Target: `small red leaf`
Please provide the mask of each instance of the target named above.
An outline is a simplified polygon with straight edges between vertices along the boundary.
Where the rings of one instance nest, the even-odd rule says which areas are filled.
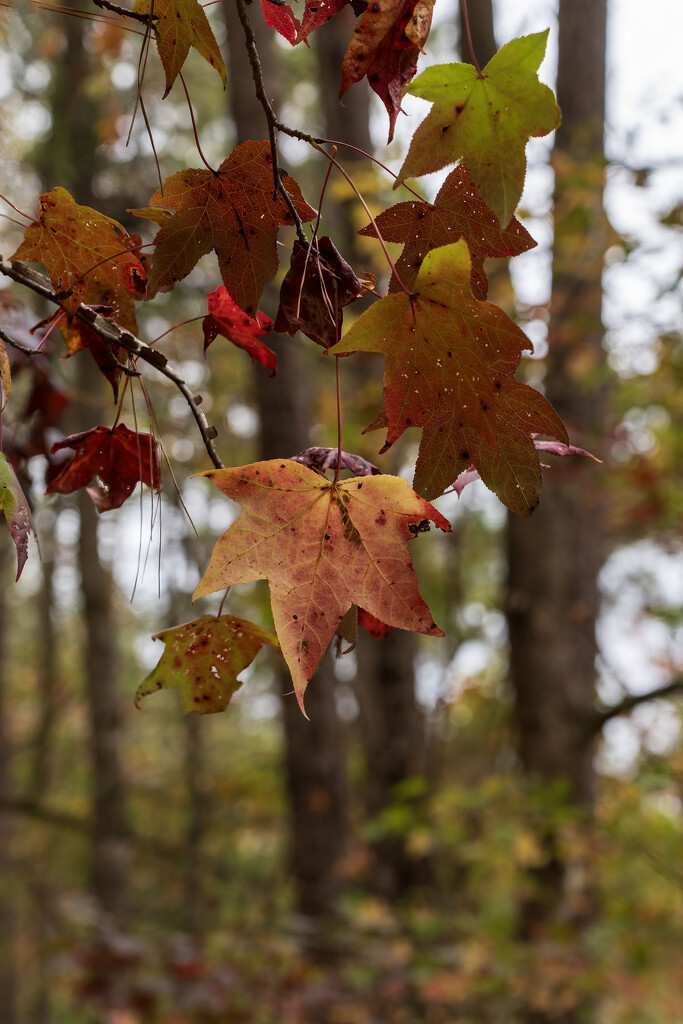
[[[258,311],[255,319],[243,311],[231,297],[225,286],[221,286],[207,296],[209,314],[203,319],[204,343],[204,351],[208,348],[218,334],[226,338],[238,347],[248,352],[251,358],[270,370],[273,375],[276,367],[276,354],[262,342],[258,338],[271,332],[273,324],[269,317]]]
[[[89,484],[94,476],[102,482],[87,488],[89,495],[100,512],[120,507],[133,491],[139,480],[158,491],[161,487],[159,458],[157,450],[158,444],[151,434],[132,431],[122,423],[114,429],[98,426],[87,431],[66,437],[52,446],[53,453],[61,449],[70,448],[76,453],[72,459],[48,485],[46,493],[70,493]]]
[[[261,7],[266,25],[273,28],[291,44],[295,45],[300,28],[300,23],[293,13],[289,5],[281,0],[261,0]]]
[[[358,624],[364,628],[369,635],[376,639],[382,639],[392,631],[394,627],[385,623],[364,609],[359,607],[358,612]]]

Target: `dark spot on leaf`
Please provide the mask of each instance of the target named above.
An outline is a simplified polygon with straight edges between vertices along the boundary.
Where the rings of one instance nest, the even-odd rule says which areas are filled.
[[[470,454],[468,450],[467,449],[463,449],[460,454],[462,459],[470,460]]]
[[[292,618],[295,620],[298,620],[298,615],[294,614],[293,614]]]

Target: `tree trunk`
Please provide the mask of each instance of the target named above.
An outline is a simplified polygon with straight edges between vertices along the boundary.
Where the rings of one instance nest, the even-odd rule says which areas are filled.
[[[507,608],[520,759],[526,774],[545,784],[564,781],[570,801],[588,822],[594,797],[594,742],[587,725],[595,706],[596,621],[599,609],[598,576],[603,557],[604,491],[594,463],[560,459],[546,475],[540,506],[530,521],[508,517],[508,591]],[[607,429],[601,278],[606,233],[602,209],[606,18],[606,0],[560,0],[558,98],[564,122],[558,131],[553,162],[556,174],[554,216],[553,283],[545,392],[565,422],[574,443],[600,451]],[[535,894],[526,907],[522,929],[527,938],[548,938],[560,919],[577,942],[593,907],[585,865],[567,865],[557,850],[552,825],[547,825],[548,862],[537,874]],[[587,1007],[578,1007],[552,1019],[555,1024],[586,1020]],[[545,1022],[550,1016],[531,1014],[528,1021]]]
[[[8,710],[6,640],[7,613],[5,590],[12,576],[10,552],[13,548],[6,530],[0,550],[0,834],[0,1000],[3,1024],[18,1024],[17,987],[19,972],[16,956],[17,942],[17,921],[16,886],[12,882],[13,837],[14,825],[9,804],[12,796],[10,731],[8,720]]]
[[[98,548],[98,514],[84,489],[78,492],[77,501],[80,519],[78,554],[85,639],[83,666],[89,718],[92,773],[93,842],[91,871],[95,894],[104,911],[120,918],[124,907],[127,877],[126,826],[124,807],[124,784],[118,753],[120,722],[116,683],[116,619],[111,571],[103,565]],[[95,206],[92,185],[97,163],[97,134],[98,109],[87,88],[90,71],[88,55],[83,43],[82,20],[69,17],[58,22],[66,42],[59,61],[55,63],[51,95],[52,130],[44,143],[35,150],[35,165],[46,187],[53,187],[55,180],[70,190],[78,203]],[[104,404],[104,379],[87,353],[76,355],[76,386],[79,396],[92,396]],[[76,401],[74,409],[74,430],[89,429],[92,425],[93,407]]]
[[[291,679],[283,664],[278,664],[274,686],[281,700],[285,747],[285,769],[290,810],[290,855],[298,909],[304,916],[321,917],[331,912],[340,884],[339,866],[347,848],[347,823],[345,757],[342,727],[337,715],[333,666],[329,656],[324,658],[306,693],[306,706],[310,721],[302,717],[292,691]],[[266,459],[292,456],[309,445],[312,403],[312,390],[301,339],[273,336],[267,341],[277,354],[277,377],[269,378],[260,366],[253,370],[256,403],[260,419],[260,457]],[[263,113],[257,102],[245,49],[243,31],[232,4],[225,4],[231,72],[231,108],[239,143],[259,133],[257,126],[262,123],[264,137],[267,132]],[[252,22],[261,58],[269,97],[278,96],[277,64],[273,30],[266,28],[255,11]]]

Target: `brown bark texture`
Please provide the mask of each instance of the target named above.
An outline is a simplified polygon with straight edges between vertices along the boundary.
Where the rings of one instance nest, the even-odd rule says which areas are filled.
[[[334,668],[329,656],[324,659],[305,694],[309,722],[301,714],[292,691],[291,679],[283,663],[278,663],[274,685],[281,702],[284,737],[285,778],[290,809],[290,857],[298,910],[307,917],[320,918],[330,913],[341,884],[340,866],[346,850],[348,838],[347,800],[343,728],[336,712]],[[266,459],[292,456],[308,446],[312,412],[312,386],[301,339],[272,335],[267,342],[277,355],[277,375],[270,379],[261,367],[254,367],[254,392],[260,420],[260,457]],[[232,4],[225,4],[230,66],[231,111],[239,143],[249,138],[267,135],[264,114],[256,99],[241,26]],[[275,100],[280,95],[276,49],[271,31],[254,14],[252,24],[261,58],[268,95]]]
[[[82,489],[76,498],[80,519],[78,563],[81,580],[81,605],[84,630],[83,671],[89,721],[90,754],[92,769],[92,830],[93,840],[91,870],[94,891],[103,911],[119,919],[124,912],[127,875],[127,855],[124,780],[119,757],[120,720],[116,662],[116,621],[111,570],[103,564],[98,547],[99,517],[90,498]],[[46,189],[57,180],[70,191],[78,203],[97,206],[92,188],[97,162],[97,107],[88,90],[89,58],[83,40],[83,20],[69,17],[58,22],[66,43],[57,61],[50,96],[52,129],[42,145],[37,148],[35,162]],[[105,382],[93,362],[85,352],[75,359],[75,398],[72,417],[73,430],[89,429],[92,425],[92,402],[104,404]],[[70,102],[75,95],[80,98],[77,104]]]
[[[581,828],[589,830],[595,791],[595,737],[588,725],[594,716],[597,647],[596,625],[599,609],[598,575],[604,556],[605,493],[600,471],[593,462],[565,459],[545,473],[541,504],[530,521],[509,516],[507,537],[508,571],[507,610],[520,761],[527,776],[543,785],[560,784],[578,815]],[[602,319],[602,270],[607,228],[603,211],[603,149],[606,23],[606,0],[561,0],[559,10],[559,59],[557,94],[563,117],[552,156],[555,173],[552,291],[545,384],[546,394],[564,420],[573,442],[600,455],[609,429]],[[532,894],[524,905],[521,926],[522,937],[537,942],[561,941],[557,949],[584,965],[581,938],[596,909],[588,855],[579,853],[571,863],[564,855],[552,817],[541,826],[547,861],[534,873]],[[592,1019],[594,1006],[578,989],[575,1006],[530,1012],[524,1019],[529,1024],[578,1024]]]

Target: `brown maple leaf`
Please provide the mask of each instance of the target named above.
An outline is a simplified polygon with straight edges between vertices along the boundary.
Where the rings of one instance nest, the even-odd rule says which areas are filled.
[[[212,250],[216,252],[223,281],[230,295],[244,311],[253,316],[264,287],[274,276],[278,267],[276,241],[279,226],[294,224],[291,213],[281,195],[273,202],[273,183],[272,160],[268,141],[249,141],[237,146],[215,173],[205,169],[190,169],[171,175],[149,201],[152,207],[165,207],[175,212],[163,222],[156,236],[148,289],[150,295],[170,287],[189,274],[201,257]],[[295,180],[286,174],[282,180],[302,221],[311,220],[316,213],[305,201]]]
[[[354,31],[343,61],[340,97],[353,85],[367,76],[370,86],[382,100],[388,112],[390,124],[388,142],[392,142],[397,115],[401,109],[402,90],[415,77],[419,52],[424,52],[423,48],[430,31],[434,0],[370,0]]]
[[[158,52],[165,72],[166,84],[164,98],[167,96],[188,55],[191,46],[220,74],[224,88],[227,84],[227,71],[215,37],[203,8],[197,0],[136,0],[133,10],[139,14],[153,16],[153,29],[156,39]]]
[[[448,176],[432,204],[416,201],[403,202],[383,211],[375,220],[385,241],[405,243],[403,251],[396,263],[397,272],[407,288],[413,288],[424,258],[431,249],[452,243],[463,237],[467,243],[471,258],[471,288],[476,299],[485,300],[488,292],[488,282],[481,259],[512,257],[528,250],[538,244],[515,217],[503,231],[497,219],[480,197],[465,164],[461,163]],[[370,237],[376,237],[375,227],[371,224],[360,230],[359,234]],[[389,286],[390,293],[401,288],[393,274]]]
[[[74,449],[75,455],[49,483],[46,492],[68,494],[85,486],[89,495],[100,512],[120,507],[129,496],[140,481],[158,491],[161,486],[158,443],[152,435],[133,431],[120,423],[114,430],[101,426],[66,437],[52,446],[52,452],[67,448]],[[99,483],[86,487],[95,476]]]
[[[42,263],[45,267],[62,306],[69,314],[73,314],[93,286],[119,296],[123,293],[138,294],[147,276],[136,251],[140,243],[137,236],[130,237],[119,223],[88,207],[78,205],[66,189],[58,187],[40,196],[40,218],[27,227],[23,241],[11,259]]]
[[[155,635],[153,639],[163,641],[165,648],[159,662],[138,687],[135,697],[136,707],[140,706],[141,699],[164,688],[176,688],[179,694],[185,714],[196,712],[202,714],[216,713],[225,710],[235,692],[243,684],[236,676],[250,665],[263,644],[278,647],[277,638],[269,631],[251,622],[229,615],[218,616],[206,615],[189,623],[166,629]]]
[[[367,429],[388,426],[385,450],[410,426],[423,427],[414,483],[416,490],[431,500],[442,493],[462,470],[474,463],[485,482],[509,508],[521,515],[529,515],[537,505],[541,484],[540,467],[531,434],[538,432],[569,441],[562,422],[543,395],[513,378],[523,350],[532,346],[520,328],[498,307],[475,299],[470,290],[471,266],[466,241],[434,249],[424,260],[411,296],[402,292],[386,296],[363,314],[331,353],[338,354],[356,351],[384,352],[386,359],[384,382],[384,411]]]
[[[412,490],[405,479],[383,475],[347,479],[334,484],[311,469],[290,460],[273,460],[233,469],[216,470],[204,474],[245,510],[215,545],[209,568],[195,591],[194,598],[224,589],[232,584],[265,578],[269,580],[274,623],[283,654],[292,674],[296,696],[302,708],[305,689],[347,610],[356,603],[389,625],[430,635],[442,636],[418,590],[407,542],[431,521],[446,532],[451,527],[441,514]]]
[[[341,337],[343,307],[354,301],[364,293],[363,285],[349,264],[345,261],[328,236],[323,236],[319,241],[317,249],[306,248],[297,240],[294,244],[290,267],[281,285],[279,306],[275,323],[275,331],[294,335],[299,330],[312,340],[327,349]]]

